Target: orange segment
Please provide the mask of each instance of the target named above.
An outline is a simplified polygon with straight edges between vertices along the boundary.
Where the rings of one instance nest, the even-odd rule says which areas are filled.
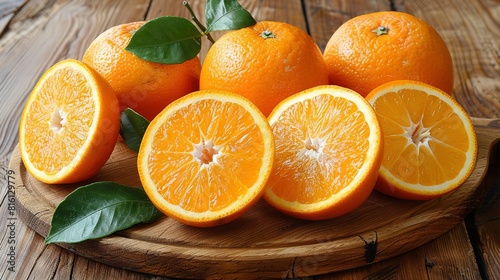
[[[106,81],[93,70],[79,61],[67,59],[58,63],[45,72],[34,88],[25,106],[20,123],[20,149],[23,161],[27,169],[35,178],[46,183],[71,183],[87,179],[99,171],[109,157],[114,147],[118,135],[119,125],[119,108],[117,99],[114,92]]]
[[[138,157],[138,166],[140,178],[146,192],[157,208],[173,218],[190,225],[207,227],[229,222],[242,214],[261,197],[266,182],[272,168],[274,148],[272,133],[267,120],[255,105],[242,96],[222,91],[208,90],[193,93],[179,99],[168,106],[151,122],[143,138]]]
[[[277,209],[291,216],[313,220],[326,219],[342,215],[354,209],[367,199],[375,184],[382,155],[382,140],[381,131],[375,114],[369,103],[354,91],[336,86],[318,86],[287,98],[276,107],[268,118],[275,138],[275,162],[273,171],[267,185],[264,198]]]
[[[446,93],[429,85],[419,82],[402,80],[388,83],[373,90],[366,98],[373,106],[379,118],[384,135],[384,156],[380,174],[380,179],[376,188],[382,192],[397,197],[409,199],[431,199],[445,194],[459,187],[468,177],[472,171],[475,164],[477,151],[477,142],[474,128],[470,119],[461,106]]]

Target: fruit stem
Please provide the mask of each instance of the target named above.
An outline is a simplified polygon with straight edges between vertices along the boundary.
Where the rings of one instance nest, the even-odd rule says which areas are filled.
[[[374,33],[376,33],[377,36],[386,35],[388,34],[389,30],[389,28],[383,26],[379,26],[379,27],[371,31]]]
[[[207,38],[212,44],[216,42],[215,41],[210,34],[211,33],[206,32],[207,29],[206,28],[198,19],[194,13],[194,12],[191,7],[187,1],[183,1],[183,5],[187,8],[191,16],[191,18],[201,30],[207,37]]]
[[[274,38],[276,37],[272,32],[268,30],[264,30],[260,35],[260,37],[264,38],[265,39]]]

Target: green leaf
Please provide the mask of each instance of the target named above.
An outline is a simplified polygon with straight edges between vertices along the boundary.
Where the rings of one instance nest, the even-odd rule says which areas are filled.
[[[149,121],[133,110],[128,108],[121,113],[120,122],[120,134],[124,141],[127,146],[134,151],[138,153],[141,142],[145,132],[149,124]]]
[[[142,59],[154,62],[168,64],[178,64],[194,58],[198,54],[201,49],[201,37],[204,36],[196,27],[192,22],[184,18],[169,16],[164,16],[149,21],[139,28],[133,35],[126,49]]]
[[[256,21],[249,12],[242,7],[236,0],[207,0],[205,12],[206,18],[207,28],[207,32],[222,30],[235,30],[254,25]]]
[[[141,222],[150,222],[163,215],[154,206],[149,199],[145,192],[141,189],[124,186],[113,182],[97,182],[79,188],[68,195],[56,208],[52,219],[50,232],[45,241],[47,244],[56,242],[73,243],[80,242],[89,239],[94,239],[107,236],[117,231],[128,228]]]

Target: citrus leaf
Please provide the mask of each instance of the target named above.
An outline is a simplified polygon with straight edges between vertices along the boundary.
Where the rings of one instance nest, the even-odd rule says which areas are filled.
[[[89,239],[94,239],[107,236],[117,231],[125,229],[141,222],[150,222],[161,216],[161,212],[156,209],[142,189],[134,188],[125,186],[111,182],[97,182],[79,188],[69,194],[56,208],[51,223],[51,228],[49,233],[45,240],[47,244],[56,242],[73,243],[80,242]]]
[[[198,54],[201,49],[201,37],[204,36],[196,27],[192,22],[184,18],[171,16],[164,16],[149,21],[139,28],[133,35],[129,43],[125,49],[133,53],[142,59],[154,62],[168,64],[178,64],[194,58]]]
[[[133,110],[127,107],[121,114],[120,119],[120,134],[124,141],[127,146],[134,151],[138,153],[141,142],[145,132],[149,124],[149,121]]]
[[[236,0],[208,0],[206,4],[205,14],[206,16],[207,29],[206,32],[209,32],[221,30],[235,30],[254,25],[256,21],[249,12],[242,7]]]

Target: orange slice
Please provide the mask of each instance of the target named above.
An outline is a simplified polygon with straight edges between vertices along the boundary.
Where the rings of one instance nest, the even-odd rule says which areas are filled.
[[[379,179],[376,189],[382,192],[399,198],[421,200],[430,199],[441,196],[459,187],[468,177],[475,166],[477,151],[477,142],[474,128],[468,115],[458,103],[443,91],[434,87],[420,82],[402,80],[387,83],[373,90],[366,98],[373,106],[378,116],[384,135],[384,156]]]
[[[192,226],[207,227],[226,223],[235,219],[241,215],[261,197],[273,163],[274,144],[271,129],[265,117],[254,104],[244,97],[231,93],[213,90],[195,92],[180,98],[167,106],[149,125],[142,140],[138,156],[138,168],[141,181],[146,192],[155,206],[167,215],[179,221]]]
[[[19,133],[19,146],[23,162],[28,172],[40,181],[51,184],[70,183],[78,182],[89,178],[97,173],[105,163],[111,154],[117,140],[120,123],[119,106],[114,92],[106,81],[96,72],[81,62],[69,59],[58,62],[45,72],[33,89],[26,103],[21,119]]]
[[[288,215],[309,220],[318,220],[336,217],[352,211],[363,203],[371,193],[377,178],[382,156],[382,135],[375,113],[370,105],[362,96],[351,90],[337,86],[318,86],[289,97],[277,105],[268,118],[275,138],[275,161],[273,171],[268,181],[264,197],[274,207]]]

